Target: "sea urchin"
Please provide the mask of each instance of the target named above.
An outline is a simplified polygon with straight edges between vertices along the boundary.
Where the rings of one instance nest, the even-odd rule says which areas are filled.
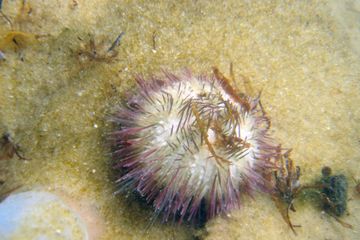
[[[268,186],[265,176],[273,166],[272,160],[277,154],[275,145],[268,135],[269,121],[262,110],[258,99],[239,94],[230,86],[229,81],[214,67],[214,73],[211,77],[202,76],[196,77],[187,71],[178,76],[166,72],[162,78],[153,78],[147,82],[141,78],[137,78],[138,88],[136,94],[127,100],[127,104],[119,109],[114,118],[119,127],[112,135],[114,142],[114,157],[116,161],[116,167],[123,171],[117,182],[124,189],[135,190],[149,202],[152,202],[157,213],[163,213],[164,221],[171,217],[179,218],[179,221],[196,219],[200,211],[200,207],[206,209],[207,218],[226,212],[240,205],[240,198],[243,193],[248,193],[254,190],[264,190]]]

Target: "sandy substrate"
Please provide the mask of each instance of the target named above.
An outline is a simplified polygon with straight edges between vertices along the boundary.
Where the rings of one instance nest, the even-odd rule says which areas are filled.
[[[2,10],[12,22],[12,26],[0,17],[0,49],[7,59],[0,62],[0,133],[8,132],[19,145],[29,161],[0,161],[0,174],[5,181],[4,190],[21,184],[21,190],[40,189],[62,194],[73,202],[84,202],[103,221],[101,239],[193,239],[205,239],[358,239],[360,234],[360,195],[354,192],[355,179],[360,179],[360,93],[360,26],[360,1],[235,1],[187,1],[157,4],[146,1],[75,0],[71,1],[31,1],[3,1]],[[272,134],[284,147],[293,148],[292,157],[302,169],[302,183],[310,183],[320,176],[321,167],[330,165],[335,173],[344,173],[349,179],[349,214],[341,219],[353,225],[353,230],[345,228],[321,211],[317,205],[305,199],[295,202],[297,212],[291,214],[293,223],[302,225],[295,237],[268,196],[256,194],[254,199],[244,198],[242,209],[231,212],[227,218],[219,217],[207,223],[202,231],[186,225],[162,224],[159,220],[149,224],[152,211],[140,203],[130,201],[124,196],[113,196],[115,189],[110,165],[109,148],[106,143],[106,134],[112,129],[106,118],[124,98],[124,93],[135,86],[134,76],[140,73],[146,76],[159,73],[163,69],[175,71],[188,67],[195,73],[211,73],[211,66],[217,66],[225,74],[229,74],[229,63],[233,63],[235,76],[244,75],[250,79],[255,92],[262,90],[262,102],[272,122]],[[125,32],[114,58],[105,53],[120,32]],[[94,39],[97,51],[101,58],[94,59],[90,54],[90,39]],[[17,44],[8,39],[12,31],[17,31]],[[238,81],[238,87],[244,91],[242,83]]]

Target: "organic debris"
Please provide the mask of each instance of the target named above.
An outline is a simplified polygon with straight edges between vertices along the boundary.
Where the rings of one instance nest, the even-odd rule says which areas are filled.
[[[33,9],[31,5],[28,1],[24,0],[22,0],[22,2],[19,10],[15,20],[18,23],[25,23],[30,21],[30,17],[33,11]]]
[[[17,31],[11,31],[7,33],[7,34],[4,38],[0,39],[0,49],[10,49],[16,51],[23,49],[28,46],[32,44],[37,40],[35,35],[33,34]]]
[[[75,9],[78,5],[78,4],[77,0],[72,0],[71,3],[70,7],[71,9]]]
[[[156,41],[157,35],[156,31],[153,31],[152,38],[152,50],[155,54],[156,50]]]
[[[122,36],[126,33],[122,32],[121,32],[109,48],[106,48],[104,43],[102,40],[97,46],[93,37],[90,37],[89,43],[86,45],[81,44],[80,49],[77,53],[79,60],[83,61],[87,60],[89,61],[108,62],[108,63],[112,61],[118,54],[116,50],[116,48],[120,43]],[[81,38],[78,39],[82,40]]]
[[[20,154],[20,150],[18,145],[13,142],[9,134],[5,133],[0,139],[0,160],[7,160],[11,159],[16,155],[19,159],[24,160],[28,160]],[[14,191],[19,188],[20,188],[20,186],[14,187],[9,190],[3,191],[4,185],[6,181],[2,179],[0,179],[0,202],[1,202],[9,195]]]
[[[341,216],[345,213],[347,206],[347,194],[348,184],[346,178],[343,174],[331,176],[331,169],[328,167],[324,167],[322,170],[322,194],[327,197],[323,207],[326,212],[334,213],[337,216]]]
[[[12,29],[12,23],[8,16],[7,15],[3,13],[2,8],[2,0],[0,0],[0,14],[10,26]]]
[[[355,186],[355,192],[359,194],[360,194],[360,181],[353,177],[353,179],[356,185]]]
[[[339,217],[343,216],[347,209],[347,203],[348,199],[347,195],[348,185],[346,177],[342,174],[336,175],[331,175],[332,171],[330,167],[325,167],[322,169],[321,188],[321,194],[323,206],[324,211],[336,219],[339,223],[345,227],[352,229],[352,225],[346,223],[339,219]]]
[[[24,160],[29,160],[26,158],[21,154],[20,153],[20,149],[18,145],[13,142],[9,134],[8,133],[4,133],[0,140],[0,160],[7,160],[13,158],[14,155],[16,155],[19,159]]]
[[[121,32],[115,40],[111,46],[108,50],[108,52],[114,51],[114,50],[120,43],[122,37],[125,33],[126,32]]]
[[[289,210],[296,211],[294,207],[294,201],[301,189],[300,180],[299,182],[300,174],[300,167],[298,166],[294,167],[293,161],[289,156],[292,149],[290,149],[283,154],[279,153],[279,158],[281,166],[280,166],[279,170],[274,172],[275,184],[272,194],[272,198],[286,223],[288,224],[292,231],[296,234],[294,227],[298,227],[300,225],[293,225],[290,220],[289,214]],[[282,151],[279,146],[279,152]]]

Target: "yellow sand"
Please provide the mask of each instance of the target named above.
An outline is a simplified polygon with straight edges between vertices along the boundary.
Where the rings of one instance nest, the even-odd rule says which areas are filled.
[[[1,49],[6,55],[7,60],[0,63],[0,133],[8,131],[31,161],[19,161],[15,159],[0,162],[1,172],[6,178],[6,189],[21,183],[24,189],[43,189],[56,192],[64,192],[74,200],[86,202],[96,208],[105,225],[102,239],[192,239],[194,234],[203,239],[358,239],[360,232],[360,196],[355,194],[353,177],[360,180],[359,154],[360,146],[360,72],[359,27],[360,5],[358,1],[348,1],[343,4],[338,1],[215,1],[164,1],[160,4],[149,1],[76,0],[72,1],[27,1],[24,7],[20,1],[3,1],[3,11],[12,21],[12,29],[4,19],[0,18]],[[106,134],[112,129],[106,118],[124,97],[124,93],[135,87],[134,76],[139,73],[147,76],[158,73],[163,69],[177,71],[187,67],[198,73],[211,73],[211,66],[218,66],[224,74],[229,74],[229,64],[233,62],[235,76],[247,76],[256,92],[262,90],[262,102],[272,122],[272,134],[284,147],[293,148],[292,157],[302,169],[302,184],[315,180],[324,164],[330,166],[335,172],[343,173],[349,178],[349,215],[341,218],[354,226],[354,230],[346,229],[325,214],[311,202],[296,202],[297,212],[291,214],[293,223],[302,225],[295,237],[268,196],[256,194],[255,199],[244,198],[242,209],[231,213],[228,218],[218,218],[210,221],[202,231],[189,227],[155,222],[148,227],[152,211],[135,202],[130,202],[123,196],[112,196],[115,189],[111,175],[109,149],[106,143]],[[89,49],[89,41],[93,37],[99,52],[104,54],[121,31],[125,32],[115,58],[98,61],[78,54]],[[5,38],[14,32],[23,32],[23,45],[15,47]],[[238,87],[244,89],[239,80]]]

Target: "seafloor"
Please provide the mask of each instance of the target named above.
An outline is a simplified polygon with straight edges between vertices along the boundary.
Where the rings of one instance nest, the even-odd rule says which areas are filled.
[[[94,239],[248,239],[360,239],[360,195],[354,191],[355,179],[360,179],[360,23],[360,1],[158,1],[68,0],[2,1],[2,11],[11,21],[11,25],[4,17],[0,18],[0,49],[7,58],[0,62],[0,133],[8,132],[19,145],[24,155],[32,160],[23,161],[15,159],[0,161],[2,179],[7,179],[1,191],[20,185],[19,191],[34,189],[54,192],[86,210],[83,214],[94,216],[87,221],[95,230]],[[262,91],[262,103],[272,121],[272,134],[284,147],[293,148],[292,156],[303,172],[301,179],[304,184],[313,182],[320,176],[321,168],[326,165],[331,167],[335,173],[345,173],[349,182],[348,214],[340,219],[354,226],[352,230],[344,227],[326,214],[314,200],[300,199],[294,203],[298,212],[290,214],[293,224],[300,224],[296,237],[286,224],[269,196],[256,194],[253,199],[244,197],[241,209],[231,212],[228,217],[219,217],[208,222],[202,230],[187,225],[163,224],[159,221],[149,222],[152,212],[140,203],[129,201],[123,195],[114,196],[115,187],[111,173],[109,147],[106,143],[106,137],[111,128],[107,117],[124,98],[124,93],[135,86],[134,77],[140,73],[146,76],[166,70],[179,71],[186,67],[197,73],[211,73],[211,66],[218,66],[224,74],[228,74],[231,62],[236,76],[244,75],[249,78],[255,93]],[[116,49],[117,56],[109,55],[107,50],[120,32],[126,32]],[[91,38],[95,41],[96,57],[91,50]],[[244,89],[239,77],[238,88]],[[17,239],[31,239],[28,235]],[[17,42],[11,41],[15,33]]]

